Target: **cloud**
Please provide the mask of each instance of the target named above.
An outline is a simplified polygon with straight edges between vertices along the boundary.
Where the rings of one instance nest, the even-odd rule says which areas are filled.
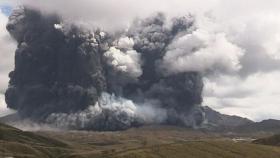
[[[141,62],[141,56],[138,52],[133,49],[134,42],[132,38],[127,37],[123,37],[114,42],[116,43],[116,46],[111,47],[108,51],[104,53],[104,55],[107,60],[108,64],[118,71],[128,74],[128,76],[132,77],[133,78],[137,78],[141,76],[142,75]]]
[[[259,121],[259,120],[272,118],[276,119],[280,119],[279,113],[280,107],[280,82],[279,84],[280,76],[280,71],[273,71],[275,72],[258,73],[251,75],[245,79],[235,76],[221,76],[217,78],[209,79],[205,79],[204,100],[204,105],[208,105],[221,112],[229,114],[233,114],[242,116],[247,117]]]
[[[205,104],[211,104],[211,106],[223,112],[230,114],[238,114],[252,118],[257,120],[271,117],[280,119],[277,113],[279,101],[278,90],[277,90],[280,71],[280,12],[279,8],[280,4],[280,0],[231,0],[227,1],[221,0],[151,0],[147,1],[127,0],[122,0],[117,3],[113,0],[59,0],[47,0],[43,1],[29,0],[14,0],[13,3],[23,3],[42,10],[46,12],[57,12],[64,16],[66,20],[79,23],[84,25],[100,27],[105,30],[115,30],[123,28],[127,28],[136,17],[146,17],[157,11],[161,11],[170,16],[184,15],[190,13],[195,14],[197,30],[190,34],[178,37],[168,48],[169,50],[163,61],[164,67],[168,71],[174,71],[181,72],[193,70],[200,71],[220,71],[220,76],[209,75],[205,80],[206,85],[204,90],[205,98]],[[2,56],[8,60],[1,60],[0,78],[1,78],[0,86],[2,90],[7,86],[7,72],[12,68],[11,64],[13,54],[4,53],[12,49],[12,46],[8,47],[1,41],[6,33],[3,26],[7,18],[1,14],[0,17],[0,48],[6,48]],[[228,74],[228,72],[234,72],[234,74]],[[8,40],[3,40],[5,44]],[[121,55],[126,55],[123,51]]]
[[[67,114],[69,113],[53,113],[47,118],[47,122],[51,123],[55,122],[56,127],[68,128],[75,127],[79,129],[88,129],[86,128],[100,129],[100,126],[103,126],[104,129],[116,130],[117,129],[125,129],[132,126],[135,123],[139,124],[145,123],[143,124],[163,123],[167,116],[167,110],[156,106],[154,101],[146,101],[143,105],[139,105],[135,103],[131,100],[115,96],[116,95],[111,95],[107,93],[103,93],[101,97],[97,103],[93,106],[89,106],[86,110],[75,113]]]
[[[273,0],[268,1],[254,0],[249,0],[245,2],[240,0],[235,1],[227,1],[216,6],[208,16],[214,20],[215,26],[209,29],[221,31],[225,33],[230,41],[244,50],[244,54],[239,60],[242,67],[235,75],[212,76],[205,80],[204,99],[204,104],[209,105],[218,110],[224,113],[244,116],[255,120],[259,120],[271,118],[280,119],[279,114],[276,112],[280,110],[279,105],[279,99],[278,81],[280,78],[280,62],[279,58],[280,52],[280,46],[279,41],[280,33],[279,6],[280,2]],[[204,24],[200,27],[207,27],[209,26]]]
[[[5,102],[5,96],[2,94],[0,94],[0,117],[1,117],[14,113],[15,111],[8,108],[7,107],[6,103]]]
[[[278,6],[280,2],[276,0],[269,0],[269,3],[262,0],[249,0],[245,2],[241,0],[233,0],[229,1],[217,0],[205,0],[207,1],[187,0],[184,1],[180,0],[151,0],[147,1],[127,0],[123,0],[116,5],[114,0],[83,0],[79,1],[73,0],[62,0],[58,1],[54,0],[39,1],[31,0],[13,0],[12,2],[19,4],[25,4],[41,10],[45,12],[56,12],[62,15],[68,21],[77,23],[91,27],[99,27],[107,31],[127,28],[136,17],[144,18],[158,11],[164,12],[169,17],[184,15],[191,13],[195,15],[198,29],[206,32],[211,39],[219,38],[222,40],[212,40],[212,44],[208,42],[213,48],[203,49],[204,52],[202,58],[208,58],[212,51],[216,49],[212,45],[219,41],[217,50],[225,52],[222,58],[215,53],[212,60],[206,62],[205,66],[199,65],[193,65],[205,70],[207,66],[217,65],[218,60],[228,61],[235,65],[226,65],[235,69],[241,66],[240,75],[246,76],[259,71],[270,71],[280,68],[279,60],[280,40],[280,22],[279,18],[280,12]],[[234,50],[233,47],[238,47],[244,51],[243,57],[240,57],[239,50]],[[187,58],[187,60],[195,59],[199,63],[202,59],[197,60],[197,54]],[[222,48],[223,42],[228,43],[227,47]],[[180,67],[185,66],[179,62],[176,67]],[[201,39],[202,44],[208,41]]]
[[[8,82],[9,80],[8,73],[13,69],[14,61],[13,63],[14,56],[14,52],[16,48],[16,44],[15,43],[10,37],[7,31],[6,32],[6,27],[5,27],[8,20],[7,16],[2,13],[0,9],[0,54],[1,58],[0,67],[0,117],[13,113],[13,111],[7,108],[7,106],[5,102],[5,98],[3,94],[8,86]]]
[[[97,26],[103,29],[108,30],[114,30],[122,28],[129,26],[132,21],[137,17],[144,18],[151,15],[155,12],[163,12],[169,15],[174,16],[179,15],[183,15],[189,12],[201,12],[201,10],[207,10],[214,5],[215,5],[217,0],[213,0],[203,1],[204,5],[200,5],[196,0],[186,0],[188,1],[176,0],[171,1],[169,0],[151,0],[147,1],[129,0],[124,0],[117,2],[114,0],[59,0],[61,1],[53,0],[38,1],[34,0],[11,0],[15,4],[23,4],[28,5],[32,7],[37,8],[47,13],[56,12],[62,15],[66,19],[72,22],[79,23],[84,25]],[[177,8],[173,9],[170,8]]]
[[[240,75],[245,76],[256,73],[260,71],[264,72],[277,70],[280,68],[279,55],[279,44],[280,22],[279,18],[280,12],[278,7],[276,7],[280,2],[275,0],[270,0],[269,2],[265,2],[261,0],[249,0],[244,3],[244,1],[238,0],[235,1],[219,2],[219,4],[209,12],[206,16],[212,18],[215,26],[209,28],[216,31],[224,32],[230,41],[238,46],[244,50],[244,56],[240,60],[240,64],[243,66],[239,73]],[[203,24],[199,26],[209,29],[207,25]]]
[[[16,44],[10,37],[10,36],[6,30],[6,24],[8,20],[7,16],[5,16],[1,11],[0,13],[0,54],[1,58],[0,67],[0,94],[1,92],[3,93],[7,87],[8,85],[9,78],[8,77],[8,73],[13,69],[14,61],[13,63],[15,48],[16,50]]]
[[[204,72],[212,71],[231,72],[238,71],[241,67],[239,60],[243,54],[243,50],[234,44],[229,41],[224,33],[216,33],[208,32],[205,30],[198,29],[191,34],[187,34],[181,37],[176,40],[170,45],[166,54],[163,59],[162,65],[163,69],[167,69],[167,73],[177,73],[193,71]]]

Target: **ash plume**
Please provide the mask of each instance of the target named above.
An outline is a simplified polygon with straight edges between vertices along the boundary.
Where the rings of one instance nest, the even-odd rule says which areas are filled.
[[[196,30],[194,24],[195,19],[190,15],[184,17],[174,18],[169,22],[163,13],[158,13],[146,19],[136,19],[127,31],[118,32],[113,34],[99,29],[93,31],[64,22],[58,15],[43,14],[27,7],[21,7],[13,11],[6,28],[11,35],[19,44],[15,54],[15,68],[9,75],[10,79],[9,86],[5,94],[8,107],[17,110],[20,117],[30,119],[36,122],[41,122],[55,125],[62,128],[96,130],[121,130],[147,124],[165,124],[180,125],[190,127],[198,126],[204,121],[204,115],[201,107],[203,83],[200,69],[188,69],[178,71],[172,68],[167,73],[165,64],[172,62],[165,56],[170,56],[172,46],[179,38],[190,35]],[[188,56],[188,50],[184,56]]]

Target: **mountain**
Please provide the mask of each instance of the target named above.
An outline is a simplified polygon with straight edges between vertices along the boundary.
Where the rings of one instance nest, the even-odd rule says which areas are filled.
[[[254,122],[246,118],[241,117],[237,116],[233,116],[222,114],[218,112],[207,106],[204,107],[205,116],[207,123],[213,126],[218,127],[234,127],[241,126],[246,124],[250,124],[254,123]]]
[[[246,133],[260,133],[275,134],[280,133],[280,120],[276,120],[272,119],[264,120],[260,122],[255,122],[246,118],[241,117],[237,116],[233,116],[222,114],[214,110],[207,106],[204,107],[204,108],[206,123],[205,128],[211,131],[222,132]]]
[[[0,122],[8,124],[11,122],[18,122],[22,120],[22,118],[17,114],[19,113],[15,113],[1,117],[0,118]]]
[[[280,120],[268,119],[269,120],[264,120],[260,122],[248,123],[237,127],[236,130],[237,131],[245,133],[260,132],[267,132],[276,133],[280,133]]]

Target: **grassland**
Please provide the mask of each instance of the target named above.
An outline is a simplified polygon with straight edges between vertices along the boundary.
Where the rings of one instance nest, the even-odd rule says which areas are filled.
[[[227,135],[190,130],[189,129],[174,127],[147,127],[131,129],[126,131],[118,132],[77,132],[79,131],[39,132],[34,133],[28,132],[24,132],[9,126],[4,125],[0,125],[0,138],[1,142],[0,147],[0,156],[4,157],[11,156],[17,158],[276,158],[280,157],[280,148],[275,146],[268,146],[251,143],[250,139],[232,139],[238,137],[235,135]]]
[[[261,138],[257,140],[253,141],[254,143],[259,144],[270,145],[275,146],[279,146],[280,148],[280,134],[276,135],[274,135],[269,137]]]

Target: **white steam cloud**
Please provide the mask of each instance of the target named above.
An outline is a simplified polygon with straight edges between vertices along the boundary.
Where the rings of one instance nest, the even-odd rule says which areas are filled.
[[[90,128],[97,129],[101,126],[106,129],[124,129],[133,126],[134,123],[146,123],[144,124],[162,123],[167,117],[167,110],[155,107],[157,101],[147,101],[146,103],[139,105],[135,103],[131,100],[115,96],[116,95],[111,95],[107,93],[103,93],[101,97],[96,105],[89,106],[86,110],[76,113],[68,114],[61,113],[53,114],[49,116],[48,121],[51,123],[55,122],[56,127],[68,128],[74,127],[79,129]],[[107,125],[105,123],[110,120],[116,122]],[[119,127],[113,127],[117,125]]]
[[[187,34],[177,39],[170,45],[166,54],[163,59],[161,67],[166,70],[168,74],[186,72],[192,71],[205,72],[212,71],[231,72],[238,71],[241,67],[239,60],[243,54],[243,50],[234,44],[229,41],[224,33],[211,33],[204,30],[199,29],[190,34]]]
[[[116,43],[116,46],[110,48],[104,55],[107,60],[108,64],[112,66],[118,71],[122,72],[133,78],[137,78],[142,75],[141,62],[141,56],[137,51],[133,50],[133,48],[134,42],[132,38],[127,37],[123,37],[114,43]]]

